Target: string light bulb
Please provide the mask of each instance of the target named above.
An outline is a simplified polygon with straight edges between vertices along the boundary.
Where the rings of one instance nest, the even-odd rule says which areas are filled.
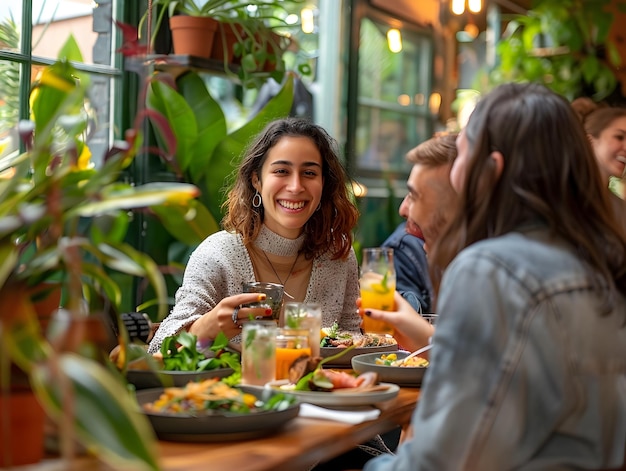
[[[468,0],[468,8],[470,12],[474,13],[478,13],[481,11],[482,7],[482,1],[480,0]]]
[[[387,30],[387,36],[388,46],[391,52],[396,53],[400,52],[403,48],[402,43],[401,31],[395,28]]]
[[[464,13],[465,9],[465,0],[452,0],[451,5],[451,11],[456,15],[460,15]]]
[[[465,9],[466,0],[451,0],[451,11],[456,15],[461,15],[464,13]],[[467,0],[468,8],[471,13],[479,13],[482,9],[482,0]]]

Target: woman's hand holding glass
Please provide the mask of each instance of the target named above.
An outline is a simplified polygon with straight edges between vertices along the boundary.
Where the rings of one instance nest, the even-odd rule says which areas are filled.
[[[189,328],[189,332],[196,335],[199,340],[212,340],[216,338],[220,331],[230,338],[240,334],[243,324],[250,319],[272,319],[272,309],[264,307],[241,307],[241,305],[262,301],[264,301],[266,296],[264,293],[243,293],[223,298],[216,306],[194,322]]]
[[[361,305],[361,299],[357,299],[357,306],[361,317],[368,316],[375,320],[384,321],[394,328],[393,336],[402,347],[408,350],[413,351],[428,344],[434,332],[434,326],[432,325],[413,309],[411,305],[396,291],[394,297],[395,310],[391,311],[386,311],[370,308],[364,309]]]

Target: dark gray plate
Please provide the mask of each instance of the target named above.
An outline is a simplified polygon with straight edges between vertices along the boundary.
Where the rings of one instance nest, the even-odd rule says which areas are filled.
[[[234,370],[230,368],[219,368],[217,369],[199,372],[179,371],[162,371],[156,372],[148,370],[128,370],[126,376],[128,382],[134,385],[137,390],[142,389],[177,386],[175,387],[182,387],[191,381],[200,381],[212,378],[221,378],[232,375]]]
[[[396,343],[392,345],[388,345],[372,347],[363,347],[355,348],[345,353],[345,354],[329,363],[324,364],[325,367],[337,367],[350,368],[352,358],[356,356],[371,353],[377,353],[381,354],[385,352],[398,351],[398,346]],[[324,358],[332,356],[341,352],[342,348],[336,347],[320,347],[320,356]]]
[[[298,415],[300,405],[297,403],[284,410],[255,412],[249,414],[217,413],[210,415],[195,416],[172,414],[163,414],[144,412],[147,416],[158,437],[163,440],[186,442],[219,442],[263,437],[277,430]],[[141,390],[135,394],[140,405],[156,400],[163,393],[163,388]],[[261,399],[266,395],[272,395],[276,392],[245,386],[237,386],[243,391],[252,394]]]
[[[374,372],[378,374],[379,381],[384,382],[393,383],[401,386],[414,387],[420,386],[424,375],[428,368],[426,367],[395,367],[375,364],[376,359],[385,353],[392,353],[391,350],[354,356],[351,361],[352,367],[357,373]],[[410,353],[405,351],[396,351],[398,359],[405,357]]]

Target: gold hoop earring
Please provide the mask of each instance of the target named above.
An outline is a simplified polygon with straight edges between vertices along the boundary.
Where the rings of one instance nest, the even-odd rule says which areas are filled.
[[[254,208],[258,208],[261,206],[262,202],[262,198],[258,191],[257,190],[255,194],[253,197],[252,201],[252,205]]]

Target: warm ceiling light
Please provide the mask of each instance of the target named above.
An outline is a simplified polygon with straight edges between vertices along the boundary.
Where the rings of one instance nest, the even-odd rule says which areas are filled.
[[[481,11],[482,7],[482,1],[480,0],[468,0],[468,9],[473,13],[478,13]]]
[[[411,102],[411,99],[409,95],[406,94],[402,94],[398,96],[397,101],[401,106],[409,106]]]
[[[478,26],[473,23],[469,23],[465,26],[464,30],[472,40],[476,38],[479,34],[479,30]]]
[[[431,94],[429,101],[429,106],[430,112],[434,115],[438,114],[439,113],[440,105],[441,107],[442,98],[441,94],[435,92]]]
[[[465,9],[465,0],[452,0],[451,5],[451,10],[454,14],[459,15],[463,14]]]
[[[400,31],[397,29],[393,28],[388,30],[387,35],[388,46],[391,52],[396,53],[400,52],[402,49],[402,39]]]
[[[301,27],[302,31],[306,34],[310,34],[314,32],[314,14],[312,8],[303,8],[301,11]]]

